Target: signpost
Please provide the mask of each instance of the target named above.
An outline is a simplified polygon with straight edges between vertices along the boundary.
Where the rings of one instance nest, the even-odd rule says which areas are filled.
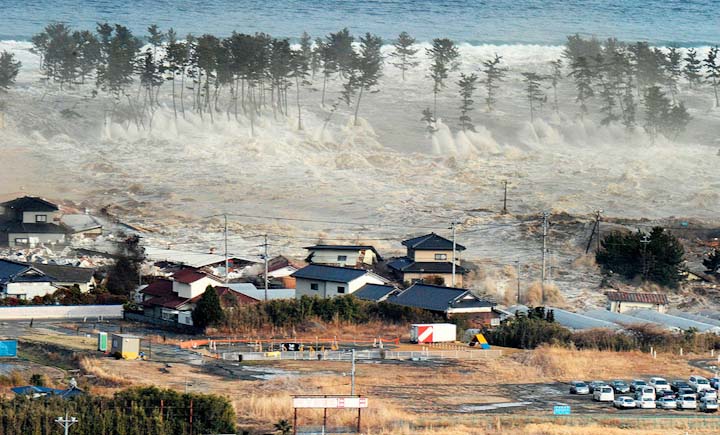
[[[325,433],[325,429],[327,425],[327,409],[358,409],[356,433],[360,433],[361,423],[361,410],[368,407],[368,399],[364,397],[352,395],[346,396],[340,395],[336,396],[326,395],[321,396],[297,396],[293,397],[294,419],[293,426],[294,434],[298,433],[297,423],[298,419],[298,409],[323,409],[323,433]]]
[[[553,414],[556,415],[571,415],[571,407],[566,405],[555,405],[553,409]]]

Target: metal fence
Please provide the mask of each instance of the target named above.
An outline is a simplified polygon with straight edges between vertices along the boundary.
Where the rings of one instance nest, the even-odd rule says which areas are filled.
[[[444,350],[400,351],[378,350],[356,350],[355,355],[356,360],[415,360],[419,361],[426,360],[455,360],[459,359],[476,360],[499,358],[502,354],[502,350]],[[352,360],[352,353],[345,351],[269,351],[267,352],[226,352],[219,354],[223,360],[242,361],[292,360],[314,360],[347,361]]]

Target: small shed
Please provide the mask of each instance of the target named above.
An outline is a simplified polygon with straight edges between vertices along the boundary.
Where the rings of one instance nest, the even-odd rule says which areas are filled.
[[[124,334],[112,334],[111,347],[110,354],[120,354],[123,359],[136,359],[139,357],[140,349],[140,337]]]

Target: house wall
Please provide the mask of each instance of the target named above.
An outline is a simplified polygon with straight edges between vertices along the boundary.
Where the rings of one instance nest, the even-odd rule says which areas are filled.
[[[35,217],[39,215],[42,216],[46,216],[46,220],[41,223],[53,223],[55,219],[59,217],[59,212],[44,212],[27,211],[23,212],[22,223],[38,223]]]
[[[86,293],[90,291],[90,289],[94,287],[94,280],[91,282],[82,283],[74,282],[53,282],[54,285],[60,287],[72,287],[76,285],[80,288],[81,292]]]
[[[204,293],[208,286],[213,286],[213,287],[222,285],[222,283],[208,277],[205,277],[190,284],[181,283],[176,281],[173,282],[173,292],[177,293],[180,298],[193,298]]]
[[[4,296],[13,297],[30,300],[37,296],[43,296],[54,293],[57,289],[51,283],[45,282],[35,282],[31,283],[8,283],[5,287]]]
[[[409,257],[414,259],[414,261],[419,262],[452,262],[452,250],[418,250],[413,252],[414,257],[408,255]],[[441,254],[446,256],[446,259],[435,259],[435,254]],[[456,253],[456,263],[458,260],[460,255],[458,250]]]
[[[403,281],[407,283],[411,283],[415,280],[427,279],[430,277],[438,276],[444,279],[444,283],[441,285],[452,286],[452,274],[430,273],[403,273]],[[459,273],[456,273],[455,278],[455,287],[463,287],[463,275]]]
[[[316,250],[310,251],[312,255],[311,262],[315,264],[322,264],[340,266],[348,266],[353,267],[359,264],[373,265],[377,260],[375,253],[371,250],[367,250],[358,251],[340,250]],[[338,260],[338,258],[343,256],[347,257],[346,260]]]
[[[11,247],[19,246],[14,241],[19,238],[23,238],[28,239],[30,244],[34,245],[42,243],[61,243],[65,241],[65,234],[41,233],[8,233],[8,245]]]
[[[646,309],[659,311],[660,313],[664,313],[668,310],[666,305],[660,305],[649,303],[632,302],[616,301],[609,301],[608,311],[619,313],[624,313],[632,310],[641,309]]]
[[[323,298],[331,298],[340,295],[344,295],[351,294],[366,284],[370,283],[375,284],[385,284],[382,280],[370,275],[364,275],[348,283],[342,283],[316,280],[312,280],[301,278],[296,278],[296,298],[300,298],[304,295],[311,296],[317,296]],[[318,284],[318,290],[311,290],[311,284]],[[338,287],[345,287],[345,293],[338,293]]]
[[[182,324],[184,325],[193,326],[192,315],[192,311],[180,311],[178,317],[178,323]]]

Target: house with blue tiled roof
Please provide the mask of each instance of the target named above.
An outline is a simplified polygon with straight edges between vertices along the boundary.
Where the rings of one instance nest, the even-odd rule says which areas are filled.
[[[296,280],[296,297],[299,298],[303,296],[316,296],[322,298],[330,298],[353,293],[367,284],[378,284],[383,285],[388,282],[386,279],[368,270],[326,265],[311,264],[291,274]]]

